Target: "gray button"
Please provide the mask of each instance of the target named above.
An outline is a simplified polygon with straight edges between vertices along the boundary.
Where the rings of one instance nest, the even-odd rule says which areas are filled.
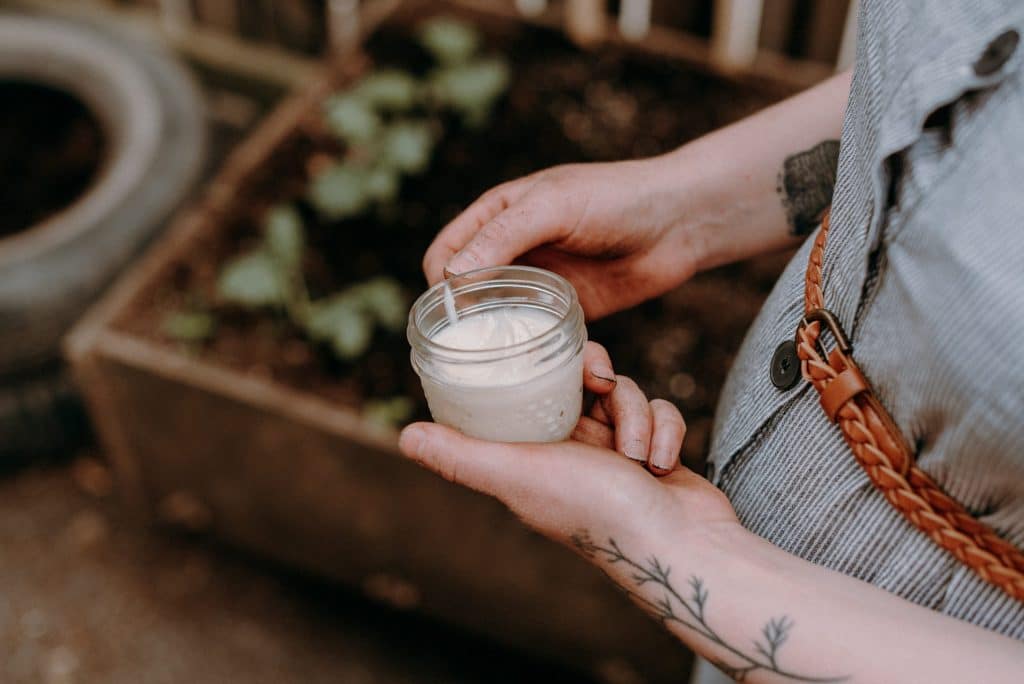
[[[795,385],[800,376],[800,363],[797,353],[797,348],[794,340],[788,340],[781,343],[777,348],[772,359],[770,369],[770,378],[775,387],[781,390],[788,390]]]
[[[975,74],[981,77],[990,75],[1001,69],[1014,53],[1019,43],[1019,35],[1017,31],[1010,29],[1001,34],[992,41],[974,64]]]

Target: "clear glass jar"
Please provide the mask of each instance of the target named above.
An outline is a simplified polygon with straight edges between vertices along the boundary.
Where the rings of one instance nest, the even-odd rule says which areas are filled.
[[[587,337],[583,313],[573,286],[561,276],[538,268],[511,266],[481,269],[448,279],[460,323],[476,316],[489,316],[500,321],[550,319],[550,326],[520,342],[485,348],[457,348],[440,344],[434,339],[449,326],[445,305],[444,282],[433,286],[413,304],[407,331],[413,367],[419,376],[434,420],[481,439],[514,442],[545,442],[565,440],[572,432],[580,416],[582,404],[582,353]],[[481,318],[473,323],[490,322]]]

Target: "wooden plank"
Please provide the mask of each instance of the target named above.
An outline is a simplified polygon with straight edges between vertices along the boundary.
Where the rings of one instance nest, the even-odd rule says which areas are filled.
[[[710,56],[713,63],[724,71],[737,71],[748,68],[755,62],[758,52],[758,40],[763,5],[762,0],[715,0],[712,28],[712,35]]]
[[[786,55],[789,49],[793,28],[794,14],[797,0],[764,0],[764,4],[759,39],[759,45],[763,49]]]
[[[542,14],[547,10],[548,4],[547,0],[515,0],[515,6],[518,11],[525,16],[536,16]]]
[[[566,0],[565,11],[565,31],[573,41],[581,45],[594,45],[605,37],[607,19],[604,0]]]
[[[98,346],[102,351],[102,357],[151,374],[177,384],[185,385],[267,411],[277,413],[291,420],[378,451],[393,452],[397,449],[397,431],[390,427],[367,424],[358,413],[315,396],[265,379],[246,375],[225,366],[199,358],[192,358],[173,348],[112,330],[104,330]]]
[[[812,60],[834,64],[838,54],[849,6],[849,0],[830,0],[826,2],[816,2],[813,6],[808,27],[805,52],[807,57]]]
[[[238,35],[240,27],[239,7],[236,0],[194,0],[196,7],[196,17],[198,22],[207,27],[232,35]]]
[[[69,16],[114,23],[120,22],[154,41],[164,41],[189,58],[221,71],[257,81],[289,88],[303,86],[320,78],[326,72],[323,63],[319,60],[301,57],[282,50],[251,43],[215,30],[193,25],[183,32],[166,32],[161,21],[151,10],[141,7],[110,9],[99,5],[70,3],[65,0],[8,0],[13,5],[52,12]]]
[[[850,0],[836,63],[837,70],[841,71],[853,65],[856,55],[856,49],[858,25],[858,18],[859,0]]]
[[[358,0],[327,0],[326,11],[327,34],[330,51],[336,55],[342,55],[350,53],[358,46],[362,33]]]
[[[652,5],[651,0],[621,0],[618,21],[619,33],[629,41],[641,41],[649,32],[651,25],[651,19]]]
[[[159,0],[160,21],[164,31],[170,35],[182,35],[187,33],[192,25],[194,19],[190,0]]]

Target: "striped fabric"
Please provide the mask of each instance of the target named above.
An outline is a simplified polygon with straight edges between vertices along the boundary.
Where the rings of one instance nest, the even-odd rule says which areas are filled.
[[[825,301],[852,336],[855,357],[917,453],[920,465],[948,492],[1017,546],[1024,549],[1024,68],[1024,50],[1007,31],[1024,35],[1024,3],[1017,0],[867,0],[862,2],[857,63],[844,129],[824,273]],[[813,562],[859,578],[921,605],[1024,640],[1024,606],[988,585],[910,525],[872,486],[805,382],[781,392],[769,380],[769,365],[777,344],[793,337],[801,312],[809,239],[785,272],[748,335],[722,396],[709,464],[709,477],[728,494],[744,526],[784,549]]]

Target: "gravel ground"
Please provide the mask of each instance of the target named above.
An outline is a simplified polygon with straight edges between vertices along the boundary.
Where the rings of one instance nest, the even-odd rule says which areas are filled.
[[[583,684],[588,680],[422,618],[383,607],[339,589],[180,534],[142,528],[132,522],[110,493],[109,475],[97,461],[83,456],[71,464],[26,471],[0,479],[0,681],[4,684],[136,684],[245,682],[249,684],[319,683],[372,684],[554,681]]]

